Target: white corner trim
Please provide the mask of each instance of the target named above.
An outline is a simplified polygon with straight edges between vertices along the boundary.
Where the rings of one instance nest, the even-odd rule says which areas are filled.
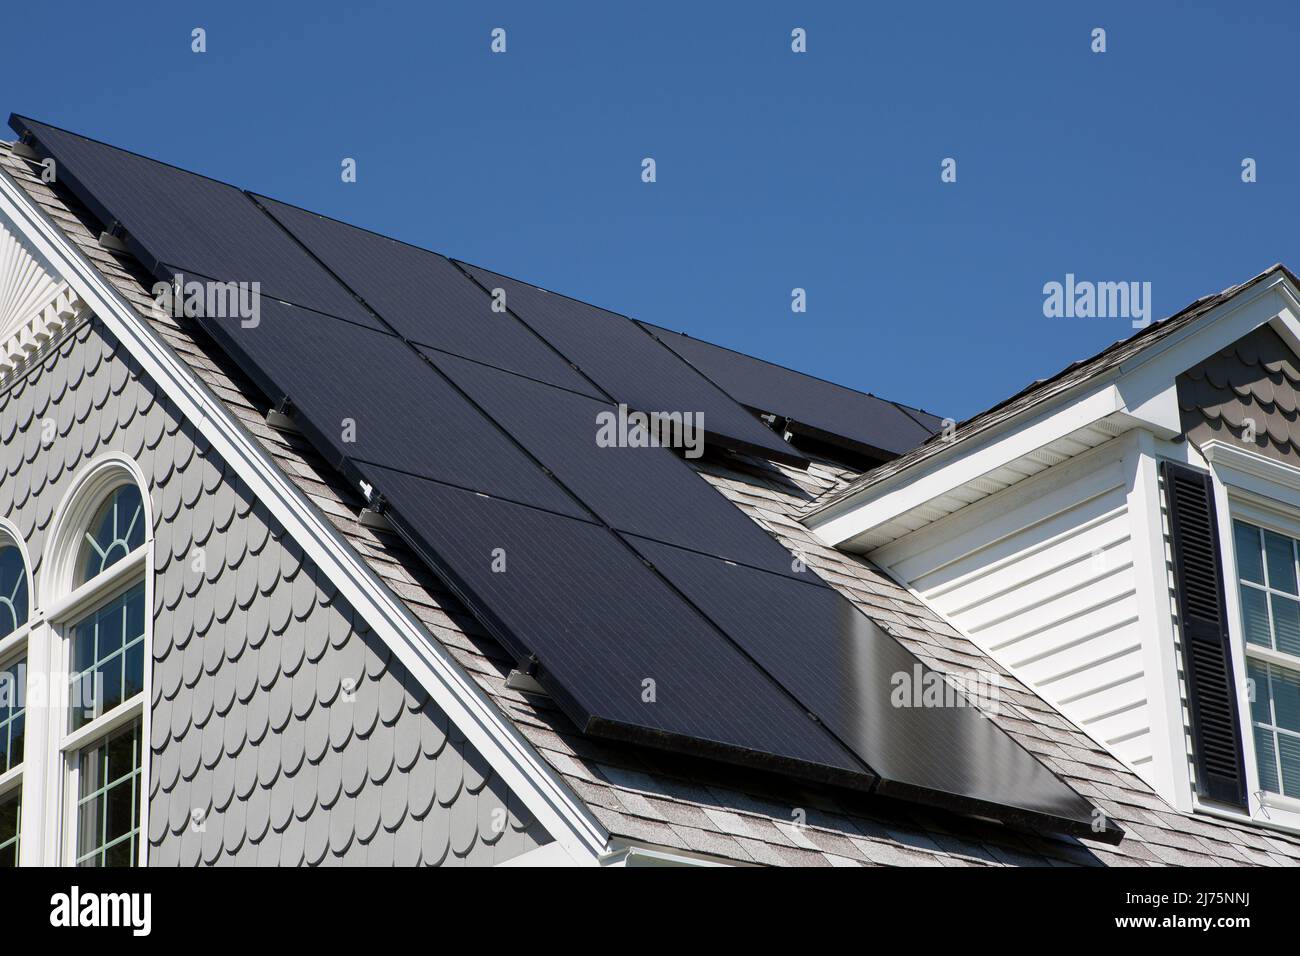
[[[1179,665],[1174,628],[1174,611],[1170,594],[1155,440],[1150,433],[1138,430],[1124,454],[1137,601],[1141,626],[1142,656],[1147,696],[1152,758],[1148,782],[1170,805],[1183,812],[1191,812],[1193,803],[1179,674]]]
[[[523,735],[411,613],[278,466],[222,402],[136,312],[134,308],[8,174],[0,170],[0,208],[143,367],[146,372],[242,478],[351,605],[373,628],[537,819],[574,859],[595,859],[605,851],[609,835],[591,811]]]

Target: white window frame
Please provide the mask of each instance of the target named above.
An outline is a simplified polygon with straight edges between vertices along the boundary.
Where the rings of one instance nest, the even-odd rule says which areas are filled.
[[[39,664],[43,675],[54,675],[55,682],[65,683],[71,672],[71,630],[89,611],[144,583],[144,671],[142,692],[71,732],[65,699],[55,707],[41,707],[37,729],[29,716],[27,727],[28,772],[24,781],[21,865],[76,865],[78,759],[83,749],[137,719],[141,722],[140,828],[137,862],[142,867],[148,864],[148,819],[152,689],[154,517],[146,479],[135,461],[114,451],[86,464],[64,496],[52,521],[42,565],[39,600],[40,614],[29,613],[28,669],[30,686]],[[109,494],[126,484],[135,484],[141,495],[144,543],[91,580],[75,587],[77,565],[85,530]],[[40,767],[31,759],[39,745]]]
[[[16,546],[22,558],[27,584],[28,606],[27,621],[9,634],[0,639],[0,669],[19,658],[26,658],[29,678],[31,673],[31,661],[29,639],[33,620],[36,616],[36,596],[33,588],[32,567],[27,547],[18,528],[7,519],[0,519],[0,547]],[[29,712],[25,718],[24,758],[21,763],[0,775],[0,796],[8,796],[15,790],[23,790],[32,751],[31,725],[32,719]],[[20,796],[22,809],[19,838],[20,866],[24,855],[27,835],[25,825],[27,810],[25,790]],[[23,692],[25,700],[29,688],[24,688]]]
[[[1280,462],[1236,444],[1213,439],[1200,447],[1213,478],[1235,685],[1238,691],[1238,722],[1247,783],[1247,813],[1236,812],[1197,801],[1198,810],[1300,834],[1300,799],[1264,791],[1260,783],[1248,686],[1247,658],[1300,670],[1300,659],[1246,642],[1239,590],[1240,584],[1233,526],[1235,519],[1300,540],[1300,468]]]

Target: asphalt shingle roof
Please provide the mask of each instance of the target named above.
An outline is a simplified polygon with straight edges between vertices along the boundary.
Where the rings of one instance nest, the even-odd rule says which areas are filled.
[[[302,437],[267,427],[263,399],[191,319],[156,316],[147,290],[153,283],[131,259],[106,252],[95,241],[100,225],[63,190],[43,184],[30,166],[0,145],[0,171],[14,179],[205,383],[428,630],[430,638],[441,643],[596,815],[612,836],[748,864],[1004,866],[1037,865],[1300,865],[1300,838],[1212,818],[1178,814],[1137,777],[904,589],[866,561],[822,546],[795,518],[812,502],[843,491],[862,477],[830,463],[816,463],[805,472],[750,458],[705,459],[697,466],[703,477],[788,547],[804,555],[816,571],[936,671],[957,675],[998,672],[1004,693],[994,721],[1127,831],[1120,845],[1016,830],[998,824],[873,796],[848,793],[677,755],[584,737],[548,699],[523,695],[504,685],[512,661],[398,537],[366,527],[358,519],[361,502]]]

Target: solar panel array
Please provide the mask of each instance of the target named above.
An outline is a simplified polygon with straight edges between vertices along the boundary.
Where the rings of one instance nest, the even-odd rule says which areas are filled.
[[[934,415],[856,391],[657,326],[641,323],[645,329],[744,406],[788,420],[791,430],[878,459],[894,458],[916,447],[942,428],[942,420]]]
[[[700,410],[711,441],[790,462],[800,458],[711,379],[629,319],[389,239],[14,116],[10,123],[60,163],[60,178],[101,220],[117,224],[142,262],[166,279],[178,270],[223,281],[256,280],[264,287],[257,324],[205,315],[203,325],[275,405],[292,410],[305,434],[334,466],[382,499],[396,529],[517,660],[536,674],[570,718],[585,731],[791,773],[806,778],[1083,831],[1092,823],[1091,807],[992,724],[967,707],[898,707],[891,699],[899,674],[919,679],[928,673],[913,655],[798,561],[666,447],[607,446],[597,440],[601,420],[619,415],[619,403],[644,411]]]

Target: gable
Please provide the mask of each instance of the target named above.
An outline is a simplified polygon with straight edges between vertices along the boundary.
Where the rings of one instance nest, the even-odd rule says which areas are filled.
[[[1185,436],[1197,445],[1216,439],[1234,443],[1282,463],[1300,467],[1300,360],[1272,326],[1262,326],[1178,376],[1177,385],[1180,413]]]

